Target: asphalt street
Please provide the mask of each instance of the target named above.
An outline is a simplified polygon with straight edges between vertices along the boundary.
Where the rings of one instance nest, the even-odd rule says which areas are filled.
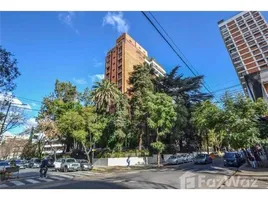
[[[27,169],[21,171],[21,176],[25,178],[25,184],[16,185],[12,187],[5,187],[8,189],[18,188],[25,189],[193,189],[191,188],[200,189],[207,189],[254,188],[268,188],[268,182],[265,180],[255,180],[249,177],[242,177],[236,176],[237,168],[225,168],[221,159],[215,161],[211,164],[201,165],[196,165],[192,163],[188,163],[170,166],[165,166],[161,168],[141,170],[126,170],[128,171],[107,174],[97,173],[93,171],[87,172],[70,172],[66,173],[49,170],[48,175],[48,179],[37,179],[29,179],[29,177],[39,175],[38,169]],[[31,182],[36,184],[26,184],[27,181]]]

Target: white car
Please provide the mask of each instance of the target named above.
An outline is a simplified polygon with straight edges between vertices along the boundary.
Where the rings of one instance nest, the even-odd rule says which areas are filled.
[[[61,165],[64,161],[64,159],[59,159],[55,161],[54,164],[54,168],[57,172],[58,171],[61,169]]]
[[[170,165],[183,163],[183,157],[181,156],[173,155],[171,156],[167,159],[166,164],[170,164]]]

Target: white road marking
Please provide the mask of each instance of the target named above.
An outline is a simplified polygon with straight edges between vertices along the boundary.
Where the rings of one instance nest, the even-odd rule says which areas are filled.
[[[54,180],[47,178],[38,178],[38,179],[46,182],[50,182]]]
[[[39,183],[41,182],[33,179],[25,179],[25,181],[35,184],[35,183]]]
[[[119,183],[125,181],[123,180],[115,180],[112,182],[117,183]]]
[[[0,184],[0,188],[5,188],[9,186],[5,184]]]
[[[59,174],[61,175],[57,175],[63,177],[70,179],[74,178],[73,177],[73,176],[63,174]],[[53,177],[52,176],[52,178],[53,178]]]
[[[59,177],[58,177],[54,176],[56,177],[51,177],[52,179],[61,180],[65,180],[65,178]]]
[[[9,181],[12,183],[17,186],[25,185],[26,184],[20,181]]]
[[[139,171],[130,171],[132,172],[127,172],[127,174],[132,174],[139,173]]]
[[[127,181],[130,183],[134,183],[138,181],[130,180],[132,181]]]

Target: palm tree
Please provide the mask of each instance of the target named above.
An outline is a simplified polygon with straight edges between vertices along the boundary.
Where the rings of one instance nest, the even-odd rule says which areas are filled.
[[[116,105],[120,98],[121,93],[117,88],[115,84],[110,82],[109,80],[103,80],[100,82],[96,82],[91,93],[91,99],[92,101],[95,105],[98,112],[103,112],[103,111],[107,112],[107,113],[111,111],[112,107]]]

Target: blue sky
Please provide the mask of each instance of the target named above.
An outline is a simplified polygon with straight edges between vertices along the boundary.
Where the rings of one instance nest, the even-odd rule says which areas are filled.
[[[22,75],[16,80],[17,87],[14,93],[21,102],[30,104],[31,108],[35,109],[39,109],[42,98],[53,91],[55,81],[57,78],[61,81],[70,81],[77,86],[80,91],[87,86],[91,87],[93,82],[104,73],[104,61],[106,52],[114,46],[116,38],[123,32],[126,31],[139,43],[148,51],[149,55],[155,58],[165,69],[168,73],[175,65],[182,65],[180,72],[188,76],[192,75],[152,26],[140,12],[124,12],[122,13],[114,12],[6,12],[1,12],[0,19],[1,24],[0,29],[0,44],[9,51],[14,54],[18,61],[18,66]],[[205,81],[210,87],[212,91],[234,85],[239,83],[237,76],[223,42],[218,29],[217,22],[221,19],[227,19],[236,14],[238,12],[152,12],[197,71],[205,76]],[[37,116],[37,111],[27,112],[30,117]],[[263,15],[267,20],[268,12],[262,12]],[[23,98],[38,100],[36,101],[27,100]],[[22,129],[17,129],[12,132],[17,132]],[[234,89],[239,91],[239,87]],[[220,95],[223,93],[216,93]]]

